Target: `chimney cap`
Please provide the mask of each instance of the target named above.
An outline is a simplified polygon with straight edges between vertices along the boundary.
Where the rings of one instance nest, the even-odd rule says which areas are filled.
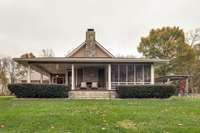
[[[86,31],[94,31],[94,29],[90,28]]]

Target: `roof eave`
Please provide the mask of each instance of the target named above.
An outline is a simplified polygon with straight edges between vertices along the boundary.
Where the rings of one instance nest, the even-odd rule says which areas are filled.
[[[83,63],[160,63],[158,64],[163,63],[168,63],[169,61],[170,60],[153,59],[139,59],[139,58],[137,59],[123,58],[124,59],[120,58],[69,58],[61,57],[59,58],[35,58],[29,59],[17,58],[13,58],[14,61],[20,63],[43,63],[41,62],[51,63],[80,63],[78,62]]]

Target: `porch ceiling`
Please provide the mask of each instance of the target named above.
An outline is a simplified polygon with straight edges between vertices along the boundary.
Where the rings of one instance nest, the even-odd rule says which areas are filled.
[[[51,64],[47,63],[49,64],[43,63],[36,63],[38,64],[34,63],[30,63],[31,66],[34,70],[35,67],[40,69],[45,72],[49,74],[61,74],[65,73],[67,69],[71,69],[71,65],[67,64]]]
[[[76,64],[75,67],[77,68],[90,67],[94,67],[103,68],[107,66],[106,64]]]
[[[30,64],[33,69],[40,69],[47,73],[52,74],[62,74],[66,72],[66,70],[70,70],[71,68],[71,64],[66,64],[60,63],[62,64],[57,64],[53,63],[55,64],[43,63],[32,63]],[[94,67],[103,68],[107,65],[103,64],[77,64],[76,63],[75,68],[90,67]]]
[[[71,64],[57,63],[29,63],[29,64],[33,70],[37,71],[38,72],[42,73],[48,76],[50,74],[63,74],[67,71],[65,70],[70,70],[71,68]],[[107,65],[105,64],[77,64],[76,63],[75,68],[90,67],[94,67],[103,68]],[[25,66],[27,66],[28,64],[22,64]]]

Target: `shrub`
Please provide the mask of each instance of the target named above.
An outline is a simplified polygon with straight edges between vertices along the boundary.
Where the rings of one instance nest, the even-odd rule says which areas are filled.
[[[118,86],[117,89],[118,96],[121,98],[167,98],[175,94],[176,88],[175,86],[171,85],[136,85],[132,86]]]
[[[67,86],[63,85],[57,85],[41,84],[10,84],[9,83],[8,88],[11,92],[11,93],[16,95],[16,97],[21,98],[63,98],[68,97],[68,93],[69,89]]]

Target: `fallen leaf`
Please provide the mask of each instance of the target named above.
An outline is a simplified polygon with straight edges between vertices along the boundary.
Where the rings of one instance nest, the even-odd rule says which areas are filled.
[[[107,128],[103,127],[102,126],[102,130],[105,130]]]
[[[0,127],[3,128],[5,127],[5,125],[1,125]]]
[[[177,124],[178,126],[182,126],[184,124]]]
[[[118,121],[117,124],[118,126],[126,129],[136,129],[137,127],[136,126],[137,124],[130,120],[125,120],[121,121]]]

